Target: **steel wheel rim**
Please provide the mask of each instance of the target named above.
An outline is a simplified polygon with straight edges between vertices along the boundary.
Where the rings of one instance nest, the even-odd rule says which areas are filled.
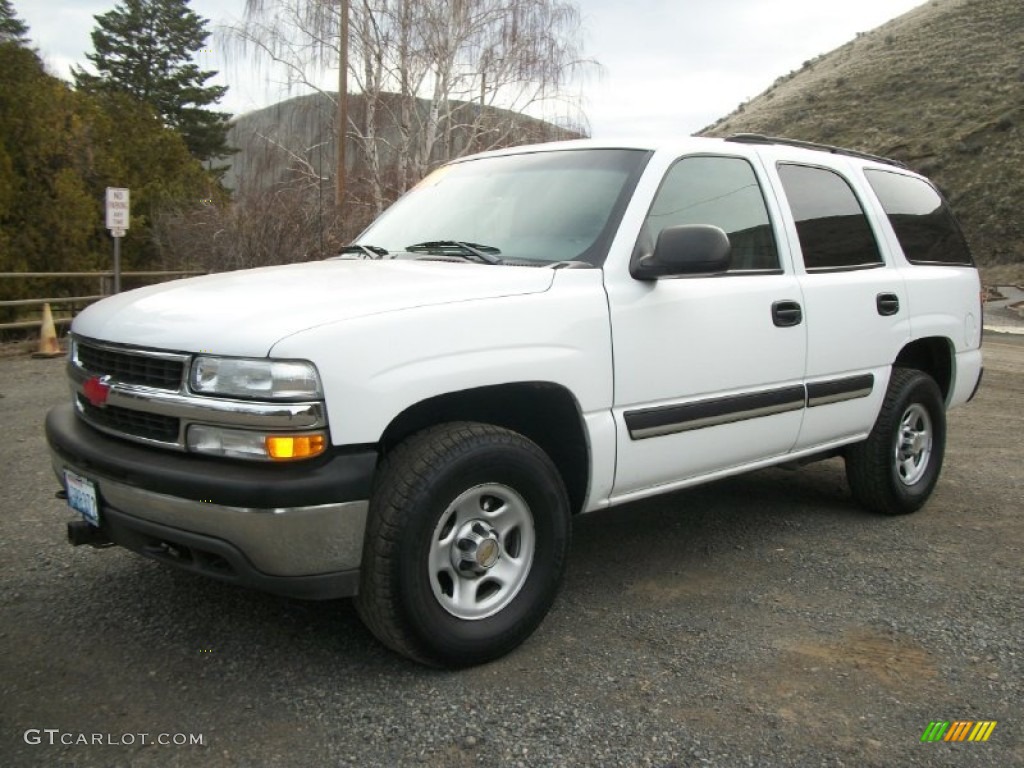
[[[536,546],[536,535],[532,512],[523,497],[510,487],[495,482],[476,486],[465,491],[449,504],[436,525],[431,539],[427,567],[432,593],[442,608],[457,619],[480,620],[496,614],[509,605],[519,592],[529,576]]]
[[[894,455],[895,461],[895,469],[897,476],[906,487],[918,483],[928,470],[932,449],[934,436],[931,418],[926,408],[920,404],[916,403],[909,406],[904,413],[899,424]]]

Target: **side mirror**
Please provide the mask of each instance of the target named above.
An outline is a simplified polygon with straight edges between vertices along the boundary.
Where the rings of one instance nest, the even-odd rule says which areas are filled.
[[[729,267],[731,246],[728,236],[721,228],[710,225],[681,225],[664,228],[659,234],[653,254],[642,257],[632,265],[631,273],[634,278],[641,280],[652,280],[660,278],[681,275],[713,274],[725,272]]]

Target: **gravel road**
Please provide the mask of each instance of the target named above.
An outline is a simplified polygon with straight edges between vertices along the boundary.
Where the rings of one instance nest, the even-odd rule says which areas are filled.
[[[976,401],[951,413],[945,474],[932,501],[918,515],[890,520],[864,513],[852,504],[838,460],[793,471],[773,469],[578,519],[566,583],[552,613],[525,646],[496,663],[455,674],[422,669],[386,651],[362,628],[349,602],[307,603],[249,592],[173,571],[118,549],[71,548],[63,539],[67,509],[57,500],[41,427],[45,409],[67,397],[61,361],[0,359],[3,483],[0,516],[0,760],[3,766],[598,766],[1024,766],[1024,596],[1020,582],[1024,552],[1024,337],[992,336],[986,338],[986,381]],[[934,720],[993,720],[999,722],[987,743],[920,743],[923,730]]]

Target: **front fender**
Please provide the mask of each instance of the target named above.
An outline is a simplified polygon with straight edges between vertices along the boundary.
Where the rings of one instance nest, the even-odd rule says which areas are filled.
[[[514,382],[548,382],[563,386],[574,395],[584,415],[610,407],[612,400],[612,364],[608,310],[600,270],[560,270],[548,292],[466,301],[402,310],[343,321],[295,334],[277,343],[270,353],[276,357],[310,359],[318,366],[324,388],[333,445],[376,443],[394,417],[417,403],[447,393]]]

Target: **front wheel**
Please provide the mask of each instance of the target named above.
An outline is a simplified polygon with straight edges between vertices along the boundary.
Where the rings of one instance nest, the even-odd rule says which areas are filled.
[[[463,667],[490,661],[514,649],[532,633],[552,605],[563,571],[570,538],[569,504],[561,477],[548,456],[534,443],[516,432],[490,425],[464,422],[440,425],[415,434],[389,453],[379,470],[370,504],[357,608],[364,622],[384,644],[411,658],[434,666]]]
[[[849,448],[846,453],[846,466],[848,481],[854,496],[862,505],[874,511],[892,515],[906,514],[918,510],[929,497],[937,482],[943,461],[946,431],[944,403],[938,387],[931,377],[916,369],[894,368],[882,407],[873,429],[866,440]]]

